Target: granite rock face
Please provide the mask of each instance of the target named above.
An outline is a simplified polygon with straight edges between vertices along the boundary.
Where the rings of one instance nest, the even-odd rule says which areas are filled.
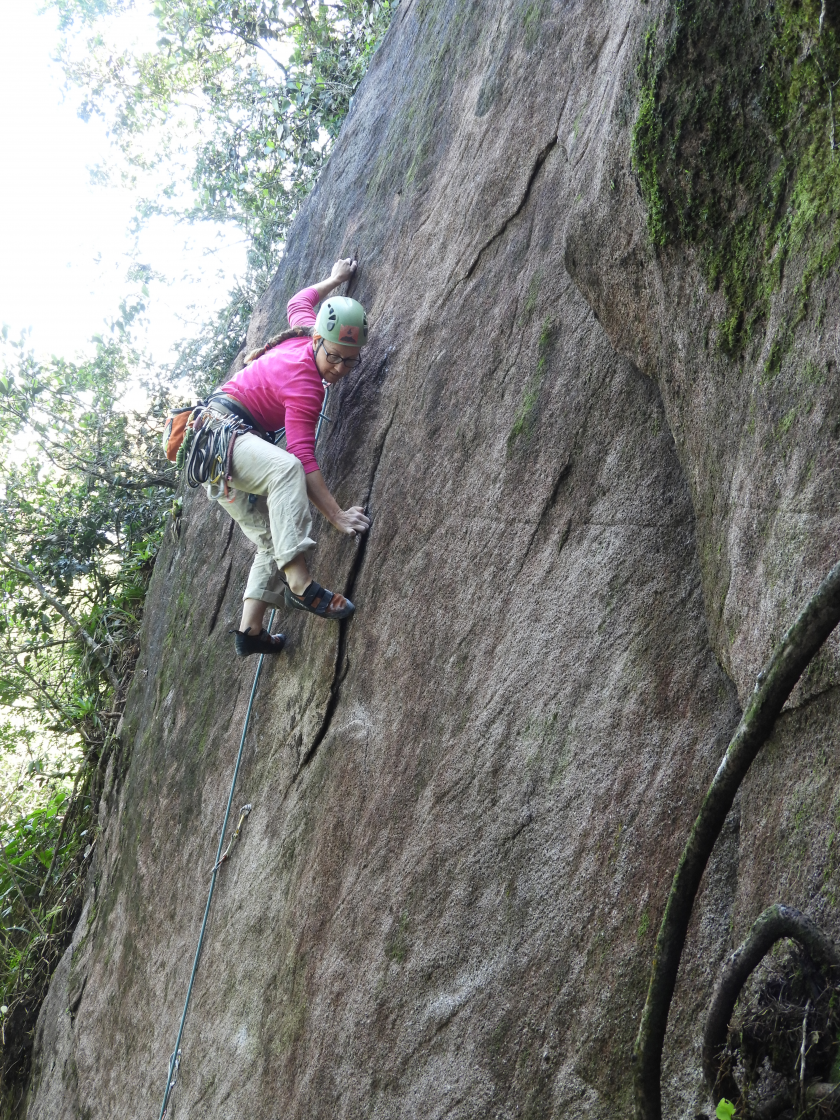
[[[405,0],[360,90],[330,163],[296,223],[285,261],[250,324],[249,348],[284,324],[287,298],[358,247],[362,267],[352,293],[366,304],[374,328],[363,369],[341,383],[318,453],[327,479],[342,504],[368,504],[374,527],[358,546],[320,524],[314,574],[357,601],[357,617],[340,625],[287,616],[288,653],[264,666],[235,802],[254,806],[217,889],[169,1116],[198,1118],[619,1117],[630,1115],[630,1053],[664,901],[682,842],[763,660],[836,556],[836,377],[821,381],[794,447],[770,438],[775,418],[762,404],[759,367],[735,370],[701,340],[723,308],[689,249],[652,250],[630,155],[641,45],[660,8],[624,0],[582,4]],[[103,830],[84,914],[40,1017],[27,1120],[84,1120],[158,1114],[255,665],[235,662],[227,629],[236,623],[251,550],[222,510],[199,493],[188,495],[180,537],[163,545],[148,602],[141,656],[122,729],[123,754],[99,811]],[[702,1017],[720,961],[769,902],[799,905],[840,936],[831,850],[839,776],[835,643],[796,693],[748,780],[718,845],[696,908],[669,1029],[664,1084],[666,1115],[686,1120],[708,1109],[698,1066]],[[799,345],[818,357],[837,337],[806,320]],[[837,292],[828,278],[829,324]]]

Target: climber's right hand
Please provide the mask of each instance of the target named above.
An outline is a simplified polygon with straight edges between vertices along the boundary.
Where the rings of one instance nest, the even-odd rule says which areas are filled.
[[[370,519],[362,507],[356,506],[340,512],[332,519],[332,523],[338,531],[350,536],[357,538],[370,529]]]
[[[355,273],[357,266],[356,261],[351,258],[337,260],[333,265],[330,279],[337,286],[351,279]]]

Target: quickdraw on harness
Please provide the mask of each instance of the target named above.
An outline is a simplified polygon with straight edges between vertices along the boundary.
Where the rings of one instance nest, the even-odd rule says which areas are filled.
[[[189,486],[195,488],[205,483],[216,484],[223,483],[226,497],[232,472],[232,462],[235,443],[239,435],[253,433],[268,438],[252,424],[228,410],[223,411],[214,407],[212,397],[208,406],[202,409],[191,425],[179,452],[179,456],[183,453],[186,460],[186,479]]]

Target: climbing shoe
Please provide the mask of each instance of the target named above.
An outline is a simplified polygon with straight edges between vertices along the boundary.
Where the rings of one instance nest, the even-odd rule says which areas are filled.
[[[343,596],[325,589],[313,580],[300,596],[294,594],[287,585],[284,595],[286,605],[291,608],[312,613],[320,617],[330,620],[338,620],[348,617],[354,613],[355,609],[354,604]]]
[[[281,633],[271,634],[263,628],[258,635],[252,635],[250,626],[243,632],[234,629],[228,632],[235,635],[235,644],[236,654],[243,658],[255,654],[273,654],[281,652],[285,644],[285,635]]]

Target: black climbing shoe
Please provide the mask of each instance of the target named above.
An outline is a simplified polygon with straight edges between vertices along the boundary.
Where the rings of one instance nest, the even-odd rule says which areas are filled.
[[[235,644],[236,654],[243,658],[255,654],[272,654],[279,653],[283,650],[285,643],[285,635],[281,633],[272,635],[263,628],[258,635],[252,635],[250,626],[243,632],[234,629],[228,632],[235,635]]]
[[[341,595],[325,589],[313,580],[300,596],[294,594],[287,585],[284,595],[286,605],[291,608],[312,613],[320,617],[330,620],[338,620],[348,617],[354,613],[355,609],[354,604],[348,599]]]

